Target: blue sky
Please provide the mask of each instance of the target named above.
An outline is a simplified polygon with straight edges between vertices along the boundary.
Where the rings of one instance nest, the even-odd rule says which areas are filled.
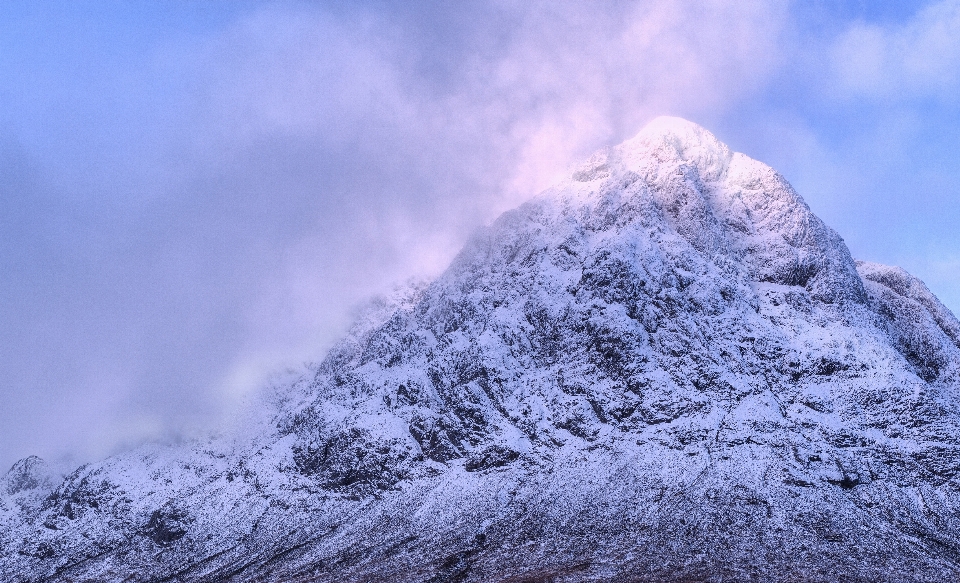
[[[960,2],[566,2],[6,2],[0,5],[0,375],[0,466],[28,454],[85,459],[145,439],[190,433],[220,421],[271,371],[317,358],[345,327],[357,302],[411,276],[428,277],[442,268],[472,229],[545,187],[579,157],[631,136],[657,114],[680,115],[706,126],[726,143],[779,169],[821,217],[843,236],[857,258],[900,265],[922,278],[956,314],[960,304]]]

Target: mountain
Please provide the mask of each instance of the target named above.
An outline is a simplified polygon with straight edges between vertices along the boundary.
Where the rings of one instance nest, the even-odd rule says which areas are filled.
[[[572,582],[589,581],[940,582],[960,579],[960,323],[924,286],[902,269],[854,261],[841,238],[814,215],[793,188],[772,168],[729,149],[700,126],[675,118],[657,118],[634,138],[591,157],[571,177],[478,232],[437,280],[376,304],[318,366],[281,389],[270,421],[250,437],[221,437],[174,446],[152,445],[85,466],[57,482],[37,457],[18,462],[0,482],[0,579],[7,581]]]

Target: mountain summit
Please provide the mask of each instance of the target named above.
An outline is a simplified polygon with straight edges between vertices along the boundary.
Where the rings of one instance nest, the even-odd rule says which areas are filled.
[[[281,390],[273,420],[257,437],[144,448],[80,468],[57,484],[36,457],[19,462],[0,482],[0,579],[7,581],[546,582],[629,581],[939,582],[960,579],[960,323],[920,282],[901,269],[854,261],[841,238],[820,220],[776,170],[729,149],[703,128],[678,118],[657,118],[632,140],[594,155],[567,179],[477,233],[438,280],[392,301],[381,301],[313,371]]]

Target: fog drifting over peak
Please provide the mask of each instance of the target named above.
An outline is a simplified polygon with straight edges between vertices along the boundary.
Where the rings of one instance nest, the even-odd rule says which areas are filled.
[[[0,79],[0,243],[2,326],[0,333],[0,466],[26,455],[94,457],[146,438],[191,434],[219,423],[272,372],[319,358],[345,328],[359,302],[411,277],[429,277],[440,272],[472,230],[542,189],[585,154],[627,138],[660,113],[683,116],[715,132],[720,139],[784,172],[816,212],[847,238],[855,256],[902,265],[920,277],[955,311],[960,305],[958,180],[955,137],[960,117],[952,94],[960,60],[939,57],[942,82],[928,82],[919,94],[896,93],[895,85],[929,73],[908,59],[881,58],[862,80],[850,75],[867,56],[927,34],[938,51],[956,55],[956,46],[938,41],[958,19],[931,20],[931,13],[955,14],[957,2],[914,6],[908,13],[865,13],[842,1],[815,9],[778,2],[662,2],[577,3],[479,2],[409,6],[405,3],[240,3],[155,7],[145,4],[7,7]]]

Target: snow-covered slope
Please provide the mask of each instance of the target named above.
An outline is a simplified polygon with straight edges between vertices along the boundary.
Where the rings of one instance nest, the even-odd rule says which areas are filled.
[[[676,118],[657,118],[635,138],[592,157],[571,178],[501,218],[473,238],[441,277],[371,311],[317,368],[283,389],[272,423],[254,438],[220,438],[179,446],[148,447],[80,468],[57,484],[36,457],[19,462],[0,483],[0,579],[7,581],[944,581],[960,579],[960,323],[922,284],[900,269],[853,261],[841,238],[815,216],[783,177],[765,165],[730,150],[704,129]]]

